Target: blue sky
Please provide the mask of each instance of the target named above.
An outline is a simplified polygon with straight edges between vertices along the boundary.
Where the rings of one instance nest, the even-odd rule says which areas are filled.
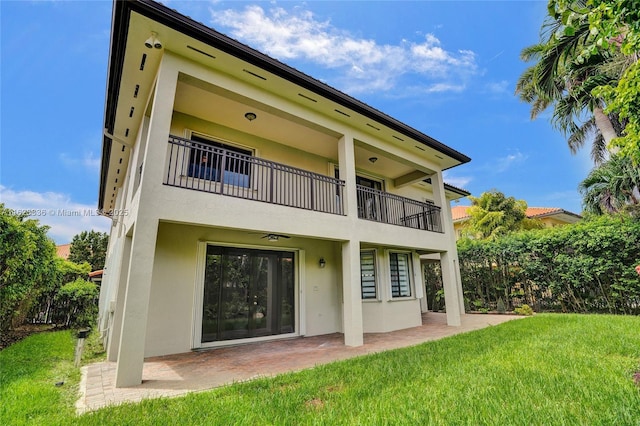
[[[558,207],[578,213],[582,210],[577,186],[592,167],[587,150],[571,156],[563,136],[550,126],[547,113],[534,122],[529,119],[529,107],[514,96],[515,82],[527,65],[519,60],[520,49],[537,42],[546,7],[546,1],[480,1],[344,2],[332,1],[282,2],[166,1],[169,6],[345,92],[470,156],[473,162],[447,171],[444,179],[477,195],[494,188],[536,207]],[[109,231],[109,220],[89,213],[96,209],[112,3],[107,1],[0,1],[1,37],[0,202],[13,209],[37,209],[41,222],[51,226],[50,236],[61,245],[83,230]],[[60,214],[60,209],[79,214],[74,216]]]

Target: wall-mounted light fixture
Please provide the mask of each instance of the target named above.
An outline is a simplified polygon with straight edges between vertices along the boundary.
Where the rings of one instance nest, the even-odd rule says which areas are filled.
[[[145,46],[150,49],[151,48],[162,49],[163,45],[162,44],[157,38],[157,33],[155,32],[151,32],[151,36],[145,41]]]
[[[257,115],[255,113],[251,112],[248,112],[244,114],[245,118],[251,122],[257,118]]]
[[[319,267],[321,268],[325,268],[326,264],[326,262],[324,258],[322,256],[319,260]]]
[[[370,157],[369,160],[372,164],[376,162],[379,159],[376,157]]]

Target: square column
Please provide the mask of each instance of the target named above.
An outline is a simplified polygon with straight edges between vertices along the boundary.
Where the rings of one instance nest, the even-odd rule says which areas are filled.
[[[343,193],[343,202],[345,215],[356,220],[358,215],[357,210],[357,193],[355,181],[356,177],[354,143],[352,135],[345,135],[339,140],[338,147],[339,170],[340,178],[345,181],[345,185]]]
[[[124,309],[124,302],[126,291],[131,255],[131,237],[122,236],[122,250],[119,261],[118,268],[115,272],[117,275],[117,284],[115,298],[115,307],[113,315],[107,349],[107,360],[112,362],[117,361],[122,325],[122,320]]]
[[[360,258],[360,242],[352,240],[342,243],[342,265],[343,309],[343,325],[345,345],[350,346],[359,346],[363,345],[363,321],[361,291]]]
[[[464,310],[461,287],[458,280],[459,274],[457,259],[457,251],[449,203],[445,195],[444,185],[441,170],[430,176],[435,204],[441,208],[441,220],[443,230],[448,237],[448,250],[441,253],[441,266],[445,299],[445,303],[447,319],[447,324],[451,326],[458,326],[461,324],[460,315]]]
[[[157,234],[158,221],[146,220],[136,222],[133,231],[133,236],[131,243],[130,257],[124,302],[122,322],[118,350],[115,387],[122,387],[135,386],[141,384],[145,348],[147,321]]]
[[[142,378],[148,316],[156,242],[159,222],[156,191],[162,186],[162,180],[167,151],[166,147],[171,125],[178,75],[178,67],[176,59],[169,52],[164,52],[158,73],[153,101],[145,151],[138,154],[145,156],[138,191],[140,191],[139,204],[133,228],[125,292],[123,302],[123,313],[118,350],[115,387],[124,387],[140,385]]]

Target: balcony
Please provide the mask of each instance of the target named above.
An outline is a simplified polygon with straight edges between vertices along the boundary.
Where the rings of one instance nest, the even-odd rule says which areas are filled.
[[[165,185],[212,193],[280,205],[339,215],[344,215],[342,197],[345,181],[237,152],[173,136],[169,136],[168,165],[164,181]]]
[[[441,216],[441,209],[437,206],[431,203],[425,203],[382,191],[370,188],[360,185],[356,185],[357,191],[358,218],[412,228],[436,232],[442,232]]]
[[[263,159],[239,152],[173,136],[170,136],[168,143],[168,165],[164,180],[165,185],[245,199],[339,215],[345,215],[343,204],[344,181],[334,178]],[[425,203],[356,184],[357,194],[358,218],[406,227],[437,232],[442,232],[440,208],[430,203]]]

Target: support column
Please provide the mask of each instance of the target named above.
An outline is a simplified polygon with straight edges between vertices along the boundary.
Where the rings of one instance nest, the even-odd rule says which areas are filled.
[[[126,288],[119,347],[118,351],[115,386],[119,388],[138,385],[141,383],[144,357],[149,300],[150,296],[155,249],[158,227],[158,220],[137,221],[134,226]]]
[[[122,322],[124,307],[124,301],[126,293],[127,281],[129,270],[131,251],[131,237],[124,235],[122,237],[122,251],[120,255],[119,267],[114,272],[117,276],[117,284],[115,298],[115,307],[114,309],[107,349],[107,360],[112,362],[117,361],[122,326]]]
[[[146,334],[155,250],[159,221],[160,202],[156,192],[161,187],[167,152],[167,143],[171,126],[178,76],[178,61],[169,52],[164,52],[158,73],[152,106],[142,171],[138,189],[140,192],[139,205],[132,234],[130,254],[119,347],[118,351],[115,387],[135,386],[141,384],[145,350]]]
[[[363,320],[362,311],[361,288],[360,263],[360,242],[356,240],[350,240],[342,243],[343,312],[343,324],[345,345],[350,346],[359,346],[363,345]]]
[[[345,135],[339,140],[338,147],[339,169],[340,179],[345,180],[345,187],[343,193],[345,215],[349,217],[357,219],[357,194],[355,181],[356,177],[354,142],[351,135]]]
[[[442,228],[445,234],[448,238],[448,250],[441,253],[441,266],[445,299],[445,303],[447,319],[447,324],[451,326],[459,326],[461,323],[460,315],[464,310],[463,300],[460,300],[461,293],[458,289],[458,282],[459,270],[457,270],[457,251],[455,243],[455,238],[449,204],[445,194],[442,172],[439,171],[431,176],[431,181],[435,204],[441,208],[441,218]]]

